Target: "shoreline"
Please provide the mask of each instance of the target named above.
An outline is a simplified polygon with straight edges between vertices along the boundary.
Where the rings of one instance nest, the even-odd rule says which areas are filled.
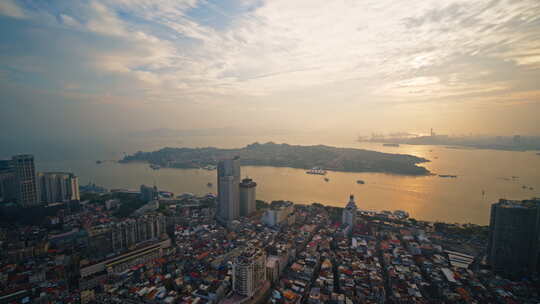
[[[538,155],[540,155],[540,148],[514,147],[506,146],[471,144],[447,143],[438,143],[434,142],[430,143],[416,143],[408,141],[392,140],[385,140],[377,141],[367,140],[357,141],[360,143],[369,143],[382,144],[395,143],[400,145],[423,146],[437,146],[444,147],[448,149],[478,150],[506,151],[509,152],[537,152]]]
[[[140,151],[134,154],[127,155],[118,163],[128,163],[133,161],[146,162],[155,167],[189,169],[212,167],[216,166],[219,159],[231,158],[238,156],[242,166],[258,166],[283,167],[306,170],[317,167],[329,171],[363,173],[383,173],[410,176],[425,176],[433,173],[419,164],[430,162],[429,159],[412,155],[380,152],[379,151],[353,148],[341,148],[323,145],[303,146],[299,145],[279,144],[269,142],[264,144],[254,143],[241,148],[231,149],[222,149],[213,147],[199,148],[176,148],[166,147],[155,151],[147,152]]]
[[[420,177],[431,176],[436,176],[437,174],[430,171],[426,173],[421,174],[399,173],[388,172],[382,171],[356,171],[340,170],[327,168],[326,170],[327,172],[348,173],[375,173],[391,175],[400,176]],[[309,170],[309,168],[297,167],[275,165],[259,164],[242,164],[242,166],[249,167],[260,167],[281,168],[285,168],[301,170]],[[167,169],[190,170],[197,170],[214,171],[217,169],[206,169],[203,167],[191,167],[187,168],[164,166],[160,165],[160,169],[156,169],[154,170]],[[139,164],[158,165],[158,164],[143,160],[132,160],[128,161],[118,160],[117,163],[129,165],[130,164]]]

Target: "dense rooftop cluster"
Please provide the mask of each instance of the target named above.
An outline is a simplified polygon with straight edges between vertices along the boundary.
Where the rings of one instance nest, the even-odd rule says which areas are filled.
[[[0,269],[0,303],[7,303],[239,303],[422,303],[537,303],[540,299],[537,279],[533,276],[513,281],[494,274],[485,261],[486,229],[481,226],[434,223],[413,220],[400,213],[358,211],[353,227],[341,222],[341,210],[316,204],[288,206],[287,219],[270,226],[265,220],[265,212],[282,203],[265,205],[248,217],[241,217],[225,226],[215,219],[215,198],[211,196],[197,197],[190,195],[158,200],[157,205],[127,217],[118,217],[116,211],[127,201],[125,195],[111,199],[106,192],[90,200],[81,202],[81,208],[70,212],[63,210],[56,215],[48,217],[43,224],[30,226],[14,225],[0,229],[1,252]],[[257,284],[249,284],[256,277]]]

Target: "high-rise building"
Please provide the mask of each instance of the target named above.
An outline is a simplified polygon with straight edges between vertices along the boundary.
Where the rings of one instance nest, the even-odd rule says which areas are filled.
[[[240,196],[239,194],[240,190],[239,186],[240,182],[240,161],[239,157],[234,157],[236,158],[223,160],[218,163],[217,173],[218,191],[218,217],[223,221],[228,222],[237,219],[239,216],[239,204]]]
[[[255,212],[256,208],[256,188],[257,184],[251,179],[245,177],[240,184],[240,216],[247,216]]]
[[[80,200],[78,177],[71,173],[59,172],[40,172],[38,175],[38,181],[40,197],[41,202],[46,203],[67,202]]]
[[[141,185],[140,187],[141,197],[140,195],[142,201],[147,202],[158,199],[159,197],[159,193],[157,187],[158,186],[151,186]]]
[[[15,174],[16,188],[16,195],[18,203],[23,206],[27,207],[31,206],[35,206],[39,204],[37,185],[36,179],[36,175],[34,163],[34,157],[31,155],[17,155],[12,157],[12,161],[13,169]]]
[[[342,223],[348,225],[352,228],[356,223],[356,219],[357,207],[355,203],[354,196],[355,195],[350,195],[350,199],[348,203],[344,209],[342,213]]]
[[[278,281],[280,276],[280,258],[277,256],[268,256],[266,264],[266,268],[267,280],[271,282],[272,283],[274,283]]]
[[[266,253],[261,249],[252,247],[245,250],[234,260],[233,269],[233,291],[238,294],[249,297],[253,296],[258,289],[263,286],[266,279]]]
[[[488,242],[488,260],[494,271],[512,276],[519,276],[537,271],[539,249],[540,233],[540,199],[527,200],[521,201],[514,201],[501,199],[498,203],[494,203],[491,207],[490,226],[490,232]]]
[[[0,202],[5,201],[12,201],[16,199],[16,179],[11,160],[0,160]]]

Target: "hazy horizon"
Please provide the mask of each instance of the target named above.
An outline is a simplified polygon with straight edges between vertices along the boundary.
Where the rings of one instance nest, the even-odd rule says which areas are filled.
[[[538,116],[540,112],[540,1],[412,1],[405,5],[391,1],[228,1],[168,0],[32,1],[3,0],[0,4],[0,77],[2,130],[0,140],[13,152],[37,147],[50,148],[106,145],[125,140],[134,133],[155,130],[215,130],[215,136],[236,136],[244,134],[310,136],[324,144],[327,138],[354,139],[359,135],[396,132],[427,133],[431,127],[441,134],[540,135]]]

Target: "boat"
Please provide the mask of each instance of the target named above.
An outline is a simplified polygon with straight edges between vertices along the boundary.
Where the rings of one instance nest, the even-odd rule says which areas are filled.
[[[327,173],[327,171],[318,167],[313,167],[313,168],[305,172],[308,174],[322,175],[326,175]]]
[[[457,175],[439,174],[441,175],[437,175],[440,177],[443,178],[457,178]]]
[[[408,212],[401,210],[395,210],[393,213],[394,216],[399,219],[405,219],[409,217],[409,216]]]
[[[323,179],[327,182],[329,182],[329,178],[324,177],[326,178]]]
[[[103,162],[101,160],[97,160],[96,163],[96,164],[100,164]]]
[[[211,187],[214,185],[210,182],[208,182],[207,185],[207,187]]]
[[[529,191],[530,189],[531,191],[535,189],[533,187],[529,187]]]
[[[358,184],[362,184],[362,185],[366,183],[362,180],[357,180],[356,183]]]
[[[383,146],[390,147],[399,147],[400,145],[396,143],[384,143]]]
[[[154,170],[159,170],[161,167],[159,165],[152,164],[151,163],[150,168]]]

